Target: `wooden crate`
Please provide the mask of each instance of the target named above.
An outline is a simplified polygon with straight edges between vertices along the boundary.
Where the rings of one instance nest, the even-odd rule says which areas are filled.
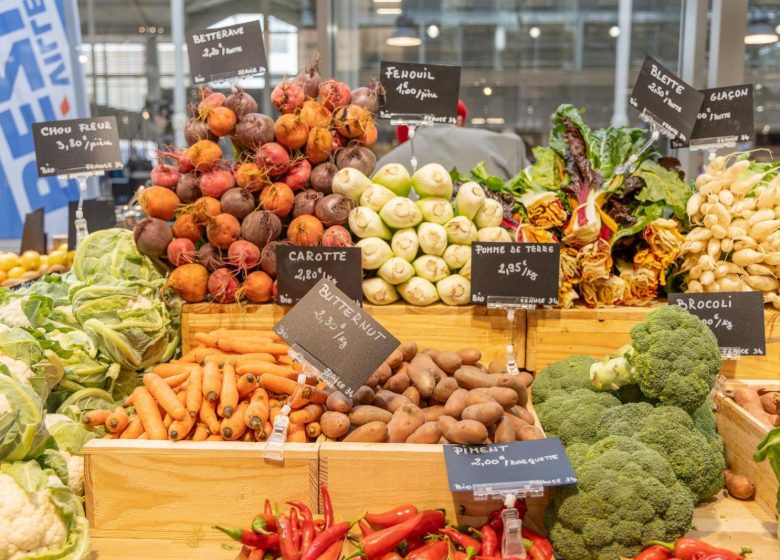
[[[584,354],[599,358],[613,353],[623,345],[630,342],[630,329],[661,303],[649,307],[622,307],[591,309],[580,307],[569,309],[544,309],[529,311],[527,315],[526,356],[526,370],[537,372],[552,363],[572,354]],[[767,343],[767,356],[743,357],[737,361],[725,361],[721,371],[727,378],[746,379],[780,379],[780,312],[768,306],[765,310],[765,327]]]
[[[732,400],[722,393],[717,393],[716,398],[716,415],[719,433],[723,439],[727,464],[737,473],[747,476],[754,481],[756,488],[755,502],[771,515],[776,515],[776,507],[778,492],[778,481],[767,460],[757,464],[753,459],[753,455],[759,444],[765,437],[768,429]],[[734,388],[740,384],[734,382],[728,384],[729,388]]]
[[[421,348],[430,347],[443,350],[456,350],[464,346],[471,346],[481,350],[486,364],[493,360],[505,360],[509,333],[508,323],[505,313],[479,306],[463,306],[457,307],[438,304],[426,307],[417,307],[405,304],[396,304],[384,306],[365,304],[364,308],[389,331],[401,341],[417,341]],[[188,351],[192,344],[192,336],[196,333],[220,328],[241,329],[269,329],[282,318],[289,308],[271,304],[264,305],[218,304],[203,303],[185,305],[182,314],[182,333],[183,351]],[[518,367],[522,368],[525,362],[526,346],[525,342],[526,322],[525,312],[518,310],[515,320],[516,324],[514,345]]]
[[[283,465],[263,461],[264,443],[226,442],[184,442],[112,440],[93,440],[84,447],[85,466],[86,510],[93,536],[185,541],[202,540],[225,540],[210,528],[215,523],[234,526],[244,525],[258,513],[266,496],[277,503],[296,498],[318,508],[318,444],[288,444]]]

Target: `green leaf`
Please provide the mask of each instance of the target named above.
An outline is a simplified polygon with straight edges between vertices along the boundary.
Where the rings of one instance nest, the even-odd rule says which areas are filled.
[[[641,202],[650,204],[662,202],[671,209],[677,218],[687,223],[686,204],[692,193],[691,187],[679,178],[676,172],[668,171],[656,162],[652,161],[644,161],[634,174],[644,179],[645,187],[637,194],[636,199]]]

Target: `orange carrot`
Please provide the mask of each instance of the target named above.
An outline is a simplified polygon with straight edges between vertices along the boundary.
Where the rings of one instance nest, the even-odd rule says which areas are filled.
[[[137,439],[144,431],[144,429],[140,418],[137,414],[130,416],[128,425],[127,426],[120,436],[120,439]]]
[[[106,420],[111,413],[111,410],[95,410],[82,414],[82,421],[85,425],[90,426],[99,426],[105,423]]]
[[[192,441],[205,441],[210,434],[208,427],[204,424],[199,422],[196,426],[194,433],[193,431]]]
[[[255,442],[256,440],[254,434],[254,432],[250,430],[246,430],[244,434],[240,438],[242,442]]]
[[[197,365],[190,373],[190,377],[186,391],[185,402],[185,406],[190,415],[194,418],[198,414],[203,396],[202,392],[203,376],[203,368]]]
[[[237,381],[237,389],[239,397],[241,400],[248,398],[257,388],[257,377],[252,374],[244,374],[239,377]]]
[[[225,418],[230,418],[238,406],[239,398],[235,369],[231,364],[223,364],[222,385],[220,395],[220,401],[218,409],[218,413]],[[221,415],[220,410],[222,410]]]
[[[171,389],[159,375],[152,373],[148,373],[143,376],[143,384],[157,401],[174,420],[183,420],[187,414],[187,410],[177,397],[176,393]]]
[[[254,429],[262,428],[263,423],[269,418],[269,411],[265,403],[260,400],[252,400],[246,409],[244,421],[249,428]]]
[[[289,395],[293,394],[297,387],[296,381],[268,373],[260,375],[259,385],[264,388],[270,393]]]
[[[289,348],[287,344],[281,343],[252,341],[248,340],[237,340],[228,338],[219,340],[220,349],[227,352],[234,352],[244,354],[259,352],[273,354],[286,354]]]
[[[171,363],[158,364],[152,368],[152,372],[158,374],[161,378],[166,378],[182,374],[183,373],[187,373],[193,368],[194,364],[177,362],[169,362]]]
[[[109,414],[104,423],[105,427],[110,433],[117,434],[125,430],[129,422],[129,418],[123,406],[117,406],[113,413]]]
[[[189,380],[190,372],[186,372],[180,374],[163,378],[163,380],[167,385],[173,389],[180,387]]]
[[[171,440],[178,441],[185,439],[192,429],[195,424],[196,418],[187,414],[184,420],[178,420],[173,422],[168,429],[168,435]]]
[[[209,363],[204,366],[203,372],[204,371],[202,387],[203,396],[210,402],[216,402],[221,391],[222,382],[221,375],[221,371],[218,365],[214,363]]]
[[[276,342],[281,342],[282,340],[278,334],[271,330],[249,329],[233,329],[221,328],[211,332],[215,334],[231,336],[238,338],[245,337],[262,337],[269,338]]]
[[[219,349],[213,348],[198,346],[189,351],[179,359],[179,363],[198,363],[204,360],[208,356],[222,353]]]
[[[162,421],[158,406],[153,397],[146,387],[141,386],[136,388],[133,393],[134,406],[138,415],[141,419],[144,429],[148,434],[150,439],[157,440],[163,440],[167,439],[167,433]],[[174,395],[174,400],[178,401]]]
[[[209,430],[212,434],[218,434],[220,429],[220,423],[216,415],[215,404],[216,403],[210,402],[206,399],[202,399],[201,405],[199,413],[199,417],[201,421],[208,426]]]
[[[208,333],[202,332],[194,334],[194,339],[200,344],[208,347],[230,352],[232,350],[226,350],[229,345],[229,341],[251,342],[258,343],[274,343],[270,337],[246,335],[238,336],[234,334],[222,333],[213,331]]]
[[[319,422],[312,422],[306,425],[306,433],[309,438],[315,439],[321,435],[322,431],[321,426]]]
[[[318,421],[324,412],[324,406],[317,404],[310,404],[298,410],[294,410],[290,415],[290,419],[291,423],[308,424],[308,423]]]
[[[136,439],[141,440],[148,440],[149,438],[148,434],[145,432],[141,433]]]
[[[237,365],[253,361],[261,361],[265,362],[276,363],[277,360],[275,356],[269,353],[255,352],[256,353],[238,354],[230,355],[230,361]]]
[[[245,411],[248,406],[248,401],[242,401],[238,406],[234,413],[231,417],[223,419],[221,425],[220,432],[224,439],[230,441],[238,440],[246,431],[247,427],[244,421]]]
[[[168,412],[163,417],[163,425],[167,431],[169,427],[170,427],[174,420],[173,419]]]
[[[212,434],[206,438],[206,441],[224,441],[221,435],[216,435]]]
[[[271,373],[294,380],[297,378],[298,373],[289,366],[281,366],[267,362],[255,361],[242,363],[237,367],[237,372],[240,374],[253,373],[251,374],[261,375],[267,373]]]
[[[306,443],[308,442],[305,425],[291,422],[288,428],[288,434],[287,441],[291,443]]]

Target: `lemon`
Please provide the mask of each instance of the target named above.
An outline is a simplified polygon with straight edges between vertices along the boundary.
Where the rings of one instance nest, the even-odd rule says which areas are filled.
[[[20,278],[27,270],[21,266],[15,266],[7,272],[8,279],[13,279]]]
[[[18,257],[12,253],[0,253],[0,271],[6,272],[15,266],[17,266]]]
[[[40,267],[41,261],[41,255],[37,251],[29,250],[23,253],[20,258],[20,266],[26,269],[31,271],[36,270]]]
[[[52,266],[59,265],[65,265],[67,261],[68,256],[66,251],[62,251],[58,249],[48,254],[48,264]]]

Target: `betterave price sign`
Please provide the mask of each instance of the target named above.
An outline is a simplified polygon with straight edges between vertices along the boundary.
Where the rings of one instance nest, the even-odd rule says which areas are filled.
[[[187,35],[187,43],[192,81],[195,85],[235,78],[243,78],[262,73],[267,65],[260,23],[258,20],[219,28],[201,30]]]

